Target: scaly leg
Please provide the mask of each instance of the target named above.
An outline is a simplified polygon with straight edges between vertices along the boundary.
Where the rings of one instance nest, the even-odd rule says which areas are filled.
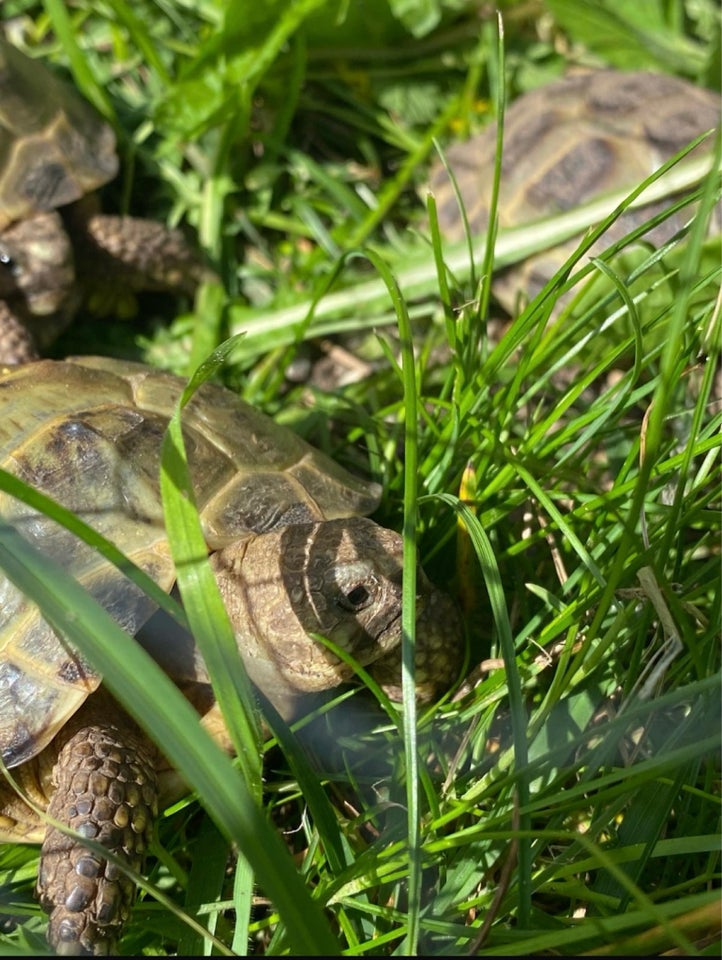
[[[156,776],[157,752],[137,726],[111,701],[100,699],[106,709],[99,709],[91,700],[70,723],[69,735],[59,750],[53,776],[55,787],[47,812],[52,818],[109,849],[135,869],[140,869],[152,832],[158,801]],[[113,863],[102,858],[76,839],[49,825],[42,848],[38,888],[43,907],[50,914],[48,941],[57,954],[112,954],[136,892],[133,881]]]

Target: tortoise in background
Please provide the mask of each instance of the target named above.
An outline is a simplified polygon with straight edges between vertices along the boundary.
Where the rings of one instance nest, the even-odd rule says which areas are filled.
[[[646,72],[600,71],[571,75],[520,96],[506,109],[498,215],[500,228],[520,226],[580,206],[610,192],[634,188],[697,136],[720,125],[720,95],[673,76]],[[496,127],[494,123],[479,134],[446,150],[446,159],[455,176],[473,235],[486,230],[494,166]],[[578,245],[580,237],[531,257],[495,278],[492,289],[500,303],[513,315],[521,299],[533,299]],[[436,195],[440,233],[451,242],[464,239],[464,226],[446,168],[438,161],[432,168],[429,187]],[[665,200],[624,213],[589,253],[593,256],[670,204]],[[644,236],[656,248],[669,240],[689,218],[689,211],[678,212]],[[710,150],[710,139],[696,149]]]
[[[113,131],[78,94],[38,61],[30,59],[0,36],[0,363],[22,362],[36,357],[64,330],[86,298],[102,298],[107,311],[127,309],[128,293],[151,289],[191,295],[205,273],[197,254],[189,246],[180,232],[146,219],[99,214],[90,193],[116,176],[118,165]]]
[[[220,386],[204,384],[184,410],[183,423],[192,480],[212,566],[251,679],[280,712],[290,718],[303,708],[306,697],[349,680],[352,670],[309,634],[325,635],[348,651],[394,694],[400,675],[402,539],[364,517],[378,505],[379,488],[361,481]],[[32,603],[0,575],[0,747],[4,761],[25,794],[57,820],[103,843],[138,869],[160,804],[169,802],[180,785],[155,746],[104,691],[98,673],[59,638]],[[69,508],[115,544],[167,591],[176,579],[165,532],[159,489],[160,444],[184,381],[139,364],[103,358],[79,358],[64,362],[43,360],[0,375],[0,465]],[[49,942],[59,953],[112,952],[133,898],[133,883],[112,864],[44,822],[8,783],[0,781],[0,839],[42,842],[39,893],[49,916]],[[106,560],[64,528],[4,493],[0,498],[0,515],[40,550],[66,567],[133,636],[154,613],[153,602]],[[451,686],[460,665],[463,644],[458,616],[449,598],[418,574],[417,671],[421,696],[429,698]],[[202,661],[190,635],[148,637],[149,651],[183,691],[224,747],[230,747]]]

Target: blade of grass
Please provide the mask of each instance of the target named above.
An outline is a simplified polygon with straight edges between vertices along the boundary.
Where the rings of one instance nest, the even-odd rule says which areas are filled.
[[[89,66],[83,51],[77,41],[77,33],[71,20],[67,5],[60,0],[43,0],[48,16],[53,25],[53,29],[67,55],[74,78],[83,94],[108,121],[113,122],[115,118],[115,110],[111,99],[106,90],[99,84],[95,75]]]
[[[496,258],[495,250],[498,232],[498,204],[501,182],[503,155],[504,123],[506,104],[506,67],[504,37],[504,27],[501,12],[497,10],[497,36],[495,72],[497,77],[496,88],[496,142],[493,173],[489,206],[489,227],[485,241],[481,262],[482,280],[482,299],[479,305],[479,318],[487,318],[491,292],[491,278]]]
[[[242,351],[246,355],[262,352],[267,345],[276,346],[293,342],[297,324],[303,324],[308,335],[319,335],[339,329],[339,317],[351,313],[353,329],[378,326],[388,307],[387,289],[381,279],[355,283],[351,288],[297,303],[290,307],[272,310],[256,310],[235,307],[230,310],[229,319],[231,333],[245,332],[247,336]],[[699,182],[710,170],[710,157],[697,157],[683,162],[674,157],[646,182],[644,189],[619,191],[534,225],[500,231],[495,242],[495,269],[508,265],[586,230],[589,224],[615,219],[620,205],[634,208],[683,190]],[[407,256],[405,266],[396,273],[396,281],[405,298],[409,301],[436,293],[432,255],[428,253]],[[462,242],[448,248],[445,258],[447,269],[460,278],[467,276],[469,268],[467,245]],[[485,236],[479,235],[474,246],[475,259],[483,254]],[[583,243],[586,249],[602,231],[601,226]],[[338,269],[325,287],[330,288]],[[359,315],[360,305],[365,312]]]
[[[199,845],[204,855],[195,857],[190,866],[185,904],[185,910],[192,916],[196,916],[199,908],[213,897],[219,898],[222,888],[229,856],[228,841],[209,818],[201,827]],[[178,945],[178,953],[182,956],[201,956],[204,944],[203,937],[196,932],[185,927]],[[214,915],[210,914],[209,927],[215,931]],[[238,919],[238,927],[243,929],[243,914]]]
[[[214,577],[207,560],[207,551],[194,496],[183,438],[181,420],[183,410],[201,384],[215,373],[235,345],[234,340],[224,342],[195,372],[179,399],[163,440],[161,464],[161,491],[165,521],[172,555],[177,573],[177,583],[188,617],[192,633],[196,637],[209,673],[214,691],[251,794],[259,804],[262,794],[261,730],[251,684],[240,657],[235,637]],[[249,868],[238,865],[245,882],[235,888],[246,896],[236,901],[237,915],[241,929],[247,931],[253,904],[253,888]],[[246,860],[241,850],[238,860]]]
[[[334,955],[338,947],[320,911],[301,882],[278,835],[270,827],[231,761],[199,726],[197,714],[169,678],[137,643],[118,627],[109,615],[60,565],[43,556],[6,524],[0,524],[0,566],[11,581],[36,602],[47,621],[102,673],[109,689],[152,737],[187,783],[194,787],[221,830],[242,849],[287,925],[290,946],[299,953]]]
[[[401,368],[404,397],[404,505],[403,538],[402,629],[402,678],[404,751],[406,780],[408,847],[409,854],[407,927],[403,950],[408,955],[417,956],[421,907],[421,814],[420,809],[415,670],[416,625],[418,492],[417,487],[418,443],[418,388],[410,320],[405,302],[394,276],[384,261],[371,250],[366,255],[385,283],[397,317],[401,354]]]
[[[530,829],[530,818],[525,809],[529,800],[528,752],[527,738],[528,720],[516,658],[516,652],[504,596],[501,586],[501,577],[492,545],[476,514],[467,506],[449,494],[442,494],[442,499],[454,507],[463,521],[479,561],[487,589],[504,662],[508,690],[520,814],[519,821],[519,894],[518,915],[520,928],[529,927],[531,912],[531,844],[523,834]]]
[[[172,556],[177,574],[177,583],[192,632],[202,653],[235,750],[252,794],[260,800],[262,776],[260,752],[261,731],[251,683],[243,666],[232,627],[207,558],[207,549],[197,509],[186,455],[181,423],[182,412],[202,383],[215,373],[235,344],[233,339],[224,343],[198,368],[181,395],[169,423],[162,447],[160,486],[165,520]]]

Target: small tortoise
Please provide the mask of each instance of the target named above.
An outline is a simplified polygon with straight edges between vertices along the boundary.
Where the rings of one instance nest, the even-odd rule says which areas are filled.
[[[102,298],[107,307],[121,302],[125,310],[131,292],[153,290],[192,294],[205,271],[180,232],[144,219],[99,214],[91,192],[115,177],[118,167],[113,131],[73,89],[62,82],[39,62],[30,59],[0,36],[0,363],[22,362],[37,357],[69,323],[83,301]]]
[[[635,187],[693,139],[720,124],[720,95],[673,76],[649,73],[603,70],[568,76],[518,97],[506,111],[498,214],[500,228],[519,226],[574,208],[607,193]],[[472,234],[486,231],[494,164],[496,125],[492,125],[479,134],[448,149],[445,155],[458,183]],[[518,309],[520,296],[533,299],[579,243],[579,239],[526,259],[519,267],[503,271],[492,286],[498,301],[512,314]],[[463,224],[447,172],[439,161],[432,169],[429,186],[436,196],[441,235],[452,242],[463,239]],[[596,254],[665,207],[664,201],[627,212],[605,233],[591,254]],[[683,210],[646,234],[646,240],[657,247],[669,240],[689,217]]]
[[[218,386],[205,383],[184,410],[183,423],[192,478],[212,566],[251,679],[284,716],[293,717],[312,693],[329,689],[351,678],[351,670],[309,634],[326,635],[371,669],[393,696],[399,677],[402,542],[399,535],[364,518],[378,502],[377,486],[358,480],[296,436]],[[39,894],[50,915],[48,940],[59,953],[112,953],[132,899],[133,885],[116,868],[39,818],[37,807],[86,836],[98,839],[138,868],[158,806],[171,800],[179,784],[154,747],[103,689],[100,676],[55,634],[36,608],[7,579],[0,577],[0,746],[4,763],[34,808],[0,777],[0,839],[42,843]],[[77,358],[66,361],[40,360],[0,376],[0,466],[53,497],[111,540],[167,591],[176,577],[163,524],[159,485],[160,443],[184,382],[140,364],[103,358]],[[60,561],[105,607],[134,636],[153,614],[153,603],[119,571],[64,528],[4,493],[0,498],[0,516],[48,556]],[[460,623],[451,601],[420,574],[417,670],[422,698],[449,687],[460,664]],[[191,637],[150,637],[148,648],[228,749],[227,734],[219,726],[207,675]]]

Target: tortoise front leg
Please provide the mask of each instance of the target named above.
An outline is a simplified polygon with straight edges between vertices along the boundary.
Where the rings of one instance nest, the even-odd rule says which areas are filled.
[[[140,869],[152,832],[158,801],[156,772],[157,752],[136,725],[113,704],[114,710],[83,709],[60,749],[53,776],[55,788],[47,811],[51,818],[109,849],[136,870]],[[113,863],[102,858],[75,838],[49,825],[42,847],[38,885],[41,902],[49,917],[48,941],[57,954],[112,954],[123,925],[129,914],[135,891],[134,882]]]
[[[143,291],[157,291],[192,296],[200,282],[216,276],[204,263],[198,252],[188,243],[180,230],[168,228],[157,222],[140,218],[95,213],[84,219],[89,203],[81,201],[64,212],[75,242],[77,270],[91,313],[129,314],[131,309],[121,301]]]

